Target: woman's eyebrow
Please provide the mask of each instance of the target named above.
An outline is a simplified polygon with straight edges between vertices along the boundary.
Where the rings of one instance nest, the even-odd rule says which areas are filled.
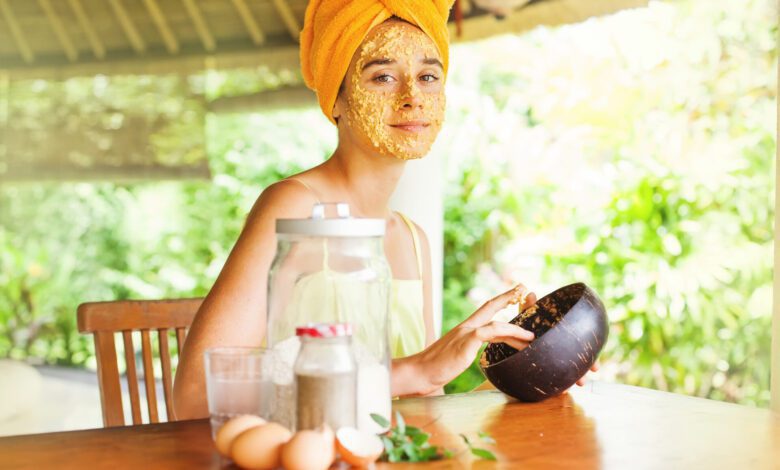
[[[379,58],[375,59],[366,62],[362,67],[361,73],[362,72],[373,66],[395,64],[396,60],[388,58]],[[443,65],[440,60],[434,57],[435,58],[425,58],[421,60],[421,63],[428,65],[438,65],[443,71]]]
[[[422,60],[422,63],[426,65],[438,65],[443,71],[443,65],[439,59],[435,58],[426,58]]]
[[[363,72],[367,69],[372,66],[383,65],[393,64],[396,62],[394,59],[384,58],[378,58],[380,59],[375,59],[368,62],[363,65],[362,70]]]

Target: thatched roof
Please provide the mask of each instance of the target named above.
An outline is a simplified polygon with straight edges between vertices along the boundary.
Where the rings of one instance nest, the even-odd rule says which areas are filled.
[[[262,64],[277,64],[283,67],[297,68],[297,41],[307,1],[303,0],[0,0],[0,72],[5,71],[13,78],[53,78],[102,74],[130,74],[184,72],[214,67],[225,68]],[[454,12],[451,19],[454,40],[471,40],[509,32],[517,32],[542,24],[557,24],[581,21],[589,17],[647,4],[647,0],[533,0],[501,20],[473,5],[473,0],[459,0],[463,17],[461,38],[455,37]]]

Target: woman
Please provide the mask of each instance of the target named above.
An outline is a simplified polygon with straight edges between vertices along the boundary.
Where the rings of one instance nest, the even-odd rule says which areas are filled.
[[[426,156],[442,125],[445,104],[444,87],[448,58],[447,18],[451,0],[362,1],[312,0],[307,9],[301,40],[301,58],[304,80],[317,94],[323,112],[338,128],[338,147],[325,163],[270,186],[260,195],[227,262],[192,324],[176,375],[174,391],[175,412],[178,419],[208,416],[202,356],[205,349],[216,345],[259,346],[265,335],[266,281],[274,253],[276,218],[309,218],[313,204],[322,201],[347,201],[354,216],[386,219],[385,251],[394,279],[390,344],[394,344],[391,383],[393,396],[439,394],[443,386],[470,365],[483,342],[505,342],[521,350],[534,338],[532,333],[512,324],[491,321],[494,314],[512,303],[532,304],[536,298],[521,285],[489,301],[462,323],[436,341],[432,309],[430,251],[424,231],[400,214],[391,212],[387,205],[408,160]]]

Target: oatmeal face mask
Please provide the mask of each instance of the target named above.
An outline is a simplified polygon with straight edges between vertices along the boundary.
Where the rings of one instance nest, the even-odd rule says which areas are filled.
[[[440,56],[433,42],[420,30],[414,26],[400,21],[388,21],[378,26],[369,34],[356,54],[357,60],[346,76],[347,85],[344,91],[347,108],[345,114],[347,125],[357,133],[359,138],[381,154],[405,160],[421,158],[428,153],[441,128],[445,111],[444,79]]]

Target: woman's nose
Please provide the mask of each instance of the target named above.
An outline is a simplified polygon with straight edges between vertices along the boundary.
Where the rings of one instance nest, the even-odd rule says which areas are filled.
[[[401,106],[406,109],[412,109],[420,107],[422,104],[421,92],[416,82],[412,79],[404,81],[401,99]]]

